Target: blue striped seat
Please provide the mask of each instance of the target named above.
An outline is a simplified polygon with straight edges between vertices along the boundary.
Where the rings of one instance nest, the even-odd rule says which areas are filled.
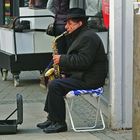
[[[72,90],[67,93],[66,96],[68,98],[75,96],[84,95],[85,94],[89,94],[95,97],[97,97],[103,94],[103,87],[102,87],[95,89],[81,90]]]

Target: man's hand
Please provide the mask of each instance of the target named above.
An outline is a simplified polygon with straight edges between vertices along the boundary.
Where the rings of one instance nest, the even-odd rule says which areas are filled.
[[[62,55],[54,55],[53,58],[54,64],[59,64],[60,60],[60,56]]]

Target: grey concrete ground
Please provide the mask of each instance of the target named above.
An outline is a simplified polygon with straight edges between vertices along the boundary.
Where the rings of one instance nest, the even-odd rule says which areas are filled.
[[[59,133],[55,134],[46,134],[41,131],[43,130],[38,129],[36,126],[37,123],[45,120],[46,116],[45,112],[43,112],[44,103],[46,96],[46,90],[41,88],[39,85],[39,72],[35,71],[31,72],[21,72],[20,77],[20,87],[14,87],[13,85],[13,81],[12,76],[9,72],[7,79],[7,81],[2,81],[1,74],[0,77],[0,120],[2,120],[8,116],[16,107],[16,94],[19,93],[23,96],[24,107],[23,114],[24,112],[23,119],[24,117],[23,124],[19,125],[18,126],[18,132],[17,134],[9,135],[0,135],[0,140],[13,140],[17,139],[24,140],[47,140],[45,139],[54,140],[60,140],[58,139],[65,140],[113,140],[132,140],[132,131],[130,130],[125,130],[113,131],[107,128],[105,130],[97,132],[76,133],[71,130],[71,126],[69,122],[68,116],[67,115],[68,132]],[[94,111],[91,105],[84,99],[80,97],[76,100],[77,105],[79,103],[81,104],[76,106],[74,110],[74,117],[76,121],[76,125],[82,125],[85,123],[91,123],[91,117],[94,113]],[[11,119],[15,119],[16,118],[16,114],[14,114]]]

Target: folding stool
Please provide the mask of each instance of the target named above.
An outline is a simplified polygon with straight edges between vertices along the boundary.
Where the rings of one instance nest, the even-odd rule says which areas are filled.
[[[82,132],[93,131],[97,131],[105,129],[105,124],[102,112],[100,106],[100,98],[103,93],[103,89],[101,86],[100,88],[87,90],[73,90],[67,93],[66,96],[66,104],[68,113],[72,127],[72,129],[76,132]],[[96,113],[96,115],[93,126],[89,127],[90,126],[77,127],[76,128],[73,120],[72,112],[73,106],[73,102],[74,96],[82,96],[84,95],[91,95],[92,98],[96,98],[97,102]],[[97,127],[98,121],[100,117],[101,121],[101,127]],[[70,105],[67,100],[70,98],[71,100]]]

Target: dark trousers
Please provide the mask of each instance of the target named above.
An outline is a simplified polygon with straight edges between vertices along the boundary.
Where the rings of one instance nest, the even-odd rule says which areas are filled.
[[[56,79],[50,82],[48,86],[48,92],[45,104],[44,111],[45,111],[49,114],[48,117],[50,119],[57,122],[64,122],[66,117],[65,104],[64,97],[70,90],[79,89],[88,89],[88,88],[90,89],[91,87],[88,87],[88,85],[82,81],[73,79],[71,78],[65,78],[63,79]]]

